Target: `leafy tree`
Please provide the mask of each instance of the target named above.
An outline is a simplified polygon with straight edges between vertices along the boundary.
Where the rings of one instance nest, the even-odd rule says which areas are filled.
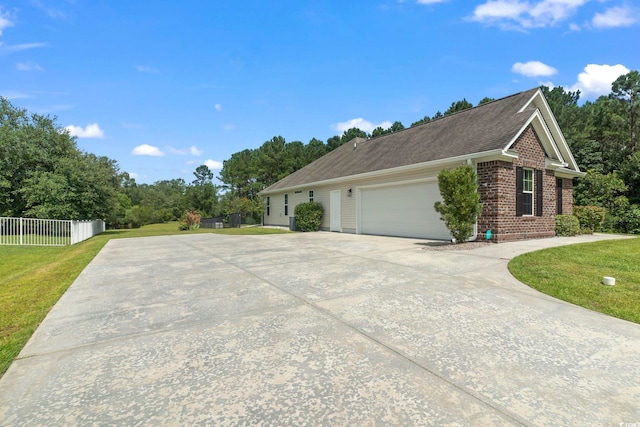
[[[192,210],[197,210],[206,216],[215,216],[218,202],[217,197],[217,191],[216,187],[213,183],[213,178],[214,176],[210,169],[205,165],[199,165],[193,173],[196,178],[186,190],[186,197],[189,201]]]
[[[327,147],[322,141],[315,138],[312,138],[309,142],[305,147],[304,153],[305,157],[305,165],[310,163],[325,155],[328,151],[327,152]]]
[[[213,178],[214,176],[208,166],[203,164],[203,165],[198,166],[194,172],[196,179],[192,181],[192,185],[202,186],[206,184],[212,183]]]
[[[620,101],[623,105],[626,112],[627,124],[630,141],[629,148],[631,152],[635,152],[637,147],[638,131],[640,124],[639,120],[640,110],[640,73],[636,70],[621,76],[612,83],[612,92],[611,97]]]
[[[616,172],[605,174],[590,170],[585,177],[581,178],[574,192],[574,201],[576,205],[583,206],[598,206],[606,208],[610,211],[613,209],[615,200],[624,194],[627,188],[623,180],[619,178]]]
[[[444,112],[444,116],[447,116],[473,107],[473,105],[469,102],[465,99],[455,102],[453,102],[449,108]]]
[[[482,205],[480,202],[480,196],[477,190],[478,186],[475,170],[469,164],[455,168],[442,170],[438,175],[438,182],[440,191],[443,201],[434,203],[434,207],[441,217],[454,239],[455,243],[460,243],[465,241],[473,235],[473,226],[482,209]]]
[[[372,131],[371,136],[372,137],[378,137],[386,134],[387,132],[385,129],[380,126],[378,126]]]
[[[28,179],[33,186],[35,175],[43,176],[44,173],[52,173],[60,159],[70,157],[77,156],[79,152],[76,147],[75,140],[63,129],[56,124],[54,119],[36,114],[29,114],[26,110],[14,106],[7,100],[0,96],[0,216],[24,216],[27,209],[27,192],[23,190]],[[50,183],[51,187],[62,183],[62,178],[53,178]]]
[[[331,137],[327,140],[327,150],[328,152],[333,150],[337,148],[342,144],[342,140],[340,136],[336,135]]]
[[[357,137],[366,139],[368,136],[366,132],[354,127],[349,129],[342,134],[341,139],[341,145],[350,141]]]
[[[405,129],[404,125],[399,121],[395,121],[391,126],[389,129],[390,132],[396,132]]]
[[[431,121],[431,118],[427,115],[426,114],[423,118],[417,121],[412,123],[411,126],[412,127],[420,125],[427,123]]]
[[[479,101],[478,106],[491,102],[495,100],[495,98],[485,97]]]
[[[627,186],[627,192],[626,194],[631,203],[640,203],[640,150],[628,156],[621,166],[620,171],[620,177]]]
[[[379,126],[372,131],[371,136],[372,137],[376,137],[395,132],[399,131],[404,129],[404,125],[399,121],[395,121],[389,128],[385,129],[380,126]]]
[[[261,200],[257,198],[256,199],[252,199],[245,197],[238,197],[228,194],[227,193],[223,199],[223,211],[226,216],[235,213],[240,213],[243,218],[251,217],[255,219],[258,219],[263,215],[264,207]]]
[[[258,169],[257,154],[255,150],[246,149],[231,155],[230,159],[224,161],[219,177],[220,181],[224,183],[229,191],[234,195],[238,197],[246,197],[253,198],[257,196],[257,193],[263,189],[262,185],[258,180],[259,173]]]

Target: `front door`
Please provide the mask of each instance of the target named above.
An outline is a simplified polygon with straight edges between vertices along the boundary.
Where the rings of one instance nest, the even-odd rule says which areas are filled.
[[[341,190],[335,190],[330,192],[330,231],[342,232],[341,231]]]

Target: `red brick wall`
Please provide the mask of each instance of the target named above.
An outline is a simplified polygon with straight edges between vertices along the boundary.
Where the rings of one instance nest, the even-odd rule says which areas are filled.
[[[563,194],[562,203],[562,213],[570,215],[573,214],[573,179],[563,179],[563,185],[562,190]]]
[[[553,171],[545,170],[545,154],[540,142],[532,127],[529,126],[510,149],[518,153],[518,158],[514,159],[513,163],[502,161],[481,162],[477,165],[479,186],[483,207],[482,213],[478,219],[478,231],[480,236],[484,237],[487,230],[493,231],[491,240],[496,242],[555,236],[555,219],[557,198],[556,187],[556,178]],[[534,169],[543,170],[543,209],[542,216],[516,216],[516,193],[515,170],[517,166]],[[563,213],[568,214],[572,213],[573,198],[572,193],[572,181],[568,179],[563,179]]]

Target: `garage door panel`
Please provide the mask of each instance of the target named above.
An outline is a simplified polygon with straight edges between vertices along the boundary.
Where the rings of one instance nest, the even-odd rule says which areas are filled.
[[[361,233],[395,236],[441,239],[450,239],[450,234],[433,208],[435,202],[441,199],[437,182],[422,182],[409,184],[369,188],[362,189],[360,193],[361,213]]]

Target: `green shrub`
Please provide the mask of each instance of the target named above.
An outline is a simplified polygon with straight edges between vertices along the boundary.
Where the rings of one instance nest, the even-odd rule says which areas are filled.
[[[322,221],[324,210],[323,206],[317,202],[307,202],[296,205],[294,213],[296,225],[296,228],[301,231],[319,231]]]
[[[434,208],[440,215],[441,220],[444,221],[446,226],[450,231],[454,239],[455,243],[462,243],[472,236],[473,232],[473,227],[476,221],[477,217],[481,212],[482,208],[478,191],[477,176],[474,169],[468,165],[455,168],[442,170],[438,175],[438,180],[439,188],[443,201],[434,203]]]
[[[601,231],[605,220],[606,212],[604,208],[596,206],[574,206],[574,216],[578,219],[582,234],[591,234],[595,231]]]
[[[555,219],[556,225],[556,232],[557,236],[574,236],[580,233],[580,223],[577,217],[573,215],[556,215]]]
[[[199,229],[201,222],[201,214],[194,210],[190,210],[185,213],[181,219],[178,226],[178,230],[190,230]]]

